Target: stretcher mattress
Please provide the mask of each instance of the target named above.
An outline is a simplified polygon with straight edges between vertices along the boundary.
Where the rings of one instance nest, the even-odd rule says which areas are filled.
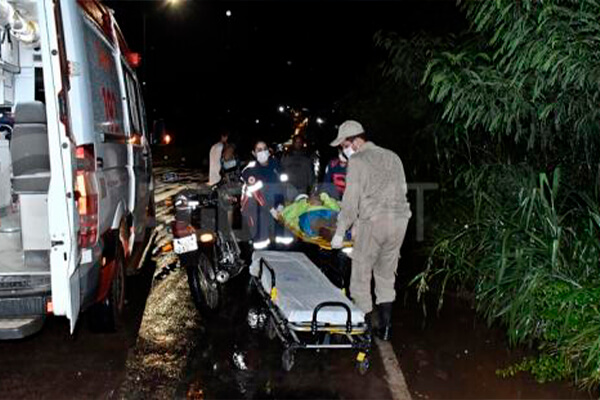
[[[341,302],[347,305],[351,311],[352,325],[364,322],[364,313],[353,304],[342,292],[339,288],[335,287],[321,271],[303,253],[295,252],[271,251],[254,251],[252,258],[252,263],[250,267],[250,273],[257,278],[262,257],[275,272],[277,294],[273,302],[290,323],[311,323],[314,309],[320,304],[327,301]],[[347,318],[347,311],[340,307],[324,307],[319,312],[317,321],[337,325],[345,325]],[[261,284],[267,293],[271,292],[271,275],[269,270],[263,266]]]

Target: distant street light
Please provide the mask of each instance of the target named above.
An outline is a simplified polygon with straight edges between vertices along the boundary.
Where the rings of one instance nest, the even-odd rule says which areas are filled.
[[[227,10],[225,14],[226,14],[227,17],[231,17],[232,13],[231,10]]]
[[[180,2],[180,0],[167,0],[167,4],[169,4],[171,6],[177,6]]]
[[[259,119],[256,119],[255,122],[257,124],[261,123],[260,122]]]
[[[324,123],[325,122],[322,118],[318,117],[316,118],[316,122],[320,125]]]
[[[279,106],[278,109],[279,112],[283,113],[285,111],[285,107],[283,106]]]

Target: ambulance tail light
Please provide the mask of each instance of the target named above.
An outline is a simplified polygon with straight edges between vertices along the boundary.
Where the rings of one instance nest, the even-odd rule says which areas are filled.
[[[76,158],[77,164],[75,186],[75,200],[79,215],[79,245],[84,248],[93,246],[97,243],[98,235],[98,190],[94,179],[95,161],[94,146],[89,144],[76,147]]]

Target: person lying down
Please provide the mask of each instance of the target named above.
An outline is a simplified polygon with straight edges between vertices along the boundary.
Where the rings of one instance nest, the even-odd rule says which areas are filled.
[[[285,207],[277,214],[276,218],[281,218],[288,227],[300,232],[309,237],[320,237],[328,241],[330,241],[335,233],[337,218],[340,208],[339,202],[324,192],[319,195],[309,196],[303,195],[299,196],[294,202]],[[350,232],[347,232],[346,240],[350,240]]]

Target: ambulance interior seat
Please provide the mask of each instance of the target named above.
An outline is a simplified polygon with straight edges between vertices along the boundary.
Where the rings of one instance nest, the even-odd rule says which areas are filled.
[[[41,101],[18,103],[15,107],[15,120],[12,134],[10,151],[12,160],[12,168],[13,176],[12,185],[14,194],[31,193],[47,193],[50,180],[50,164],[47,125],[45,106]]]
[[[28,255],[33,255],[42,260],[46,259],[51,243],[49,232],[48,195],[51,172],[50,165],[48,136],[45,106],[41,101],[17,103],[15,107],[14,125],[11,139],[10,152],[12,160],[12,185],[13,193],[18,196],[18,201],[20,205],[20,224],[22,244],[22,248],[25,252],[25,260],[27,265]]]

